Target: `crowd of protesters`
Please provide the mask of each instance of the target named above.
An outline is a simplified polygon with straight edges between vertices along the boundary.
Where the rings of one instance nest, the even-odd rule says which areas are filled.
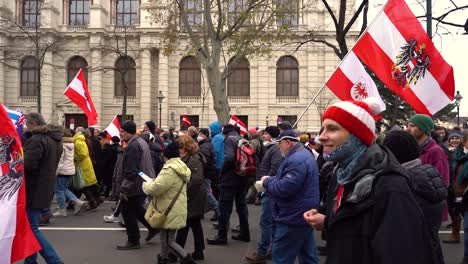
[[[220,246],[227,245],[230,239],[241,242],[251,242],[251,226],[258,225],[261,233],[255,250],[243,257],[243,263],[265,263],[270,260],[276,264],[319,263],[318,255],[326,255],[329,264],[364,263],[445,263],[441,243],[460,243],[461,222],[468,213],[468,194],[465,195],[468,182],[468,132],[458,128],[448,129],[435,125],[429,116],[418,114],[410,118],[404,129],[395,127],[376,136],[375,101],[342,101],[328,107],[322,116],[323,125],[318,133],[299,133],[287,121],[262,129],[252,128],[242,137],[239,127],[214,121],[206,128],[189,127],[186,132],[164,131],[148,120],[140,132],[133,120],[122,123],[119,137],[112,137],[95,129],[79,127],[73,130],[46,124],[40,113],[30,113],[26,119],[27,129],[23,138],[28,216],[33,231],[42,246],[40,253],[47,263],[64,263],[37,227],[48,223],[51,217],[66,217],[95,211],[105,199],[116,202],[113,213],[103,216],[105,222],[118,223],[126,229],[127,239],[115,249],[132,250],[141,248],[138,221],[148,229],[145,240],[149,241],[160,234],[160,251],[156,257],[158,263],[193,263],[210,257],[204,254],[205,244]],[[253,149],[255,173],[250,177],[238,172],[242,141]],[[451,234],[440,242],[438,234],[441,224],[451,216]],[[248,203],[261,206],[259,222],[252,222],[248,213]],[[217,231],[213,235],[201,226],[207,213]],[[184,249],[189,231],[193,233],[194,251],[189,253]],[[464,238],[465,252],[461,263],[468,264],[468,236]],[[234,202],[239,225],[230,223]],[[27,258],[25,263],[36,263],[37,254]],[[54,194],[57,202],[56,208],[50,209]],[[315,239],[316,231],[321,231],[321,242]],[[463,230],[468,233],[468,223],[463,222]],[[140,172],[151,178],[145,180]]]

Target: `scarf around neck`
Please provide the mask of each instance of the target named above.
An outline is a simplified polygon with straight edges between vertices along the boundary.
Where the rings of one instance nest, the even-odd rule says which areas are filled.
[[[327,161],[333,161],[338,162],[338,167],[336,171],[337,176],[337,180],[340,185],[344,185],[352,180],[352,173],[357,164],[359,159],[362,155],[367,149],[367,146],[358,138],[351,134],[348,140],[331,152],[324,155],[324,159]]]

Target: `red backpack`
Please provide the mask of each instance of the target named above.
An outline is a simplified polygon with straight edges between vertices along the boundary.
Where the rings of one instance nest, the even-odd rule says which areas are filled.
[[[237,144],[236,157],[236,166],[235,173],[240,176],[249,177],[256,175],[256,158],[255,151],[253,147],[248,140],[244,139],[240,139]]]

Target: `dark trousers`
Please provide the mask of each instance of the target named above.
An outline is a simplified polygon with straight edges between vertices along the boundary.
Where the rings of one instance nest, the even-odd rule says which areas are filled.
[[[250,237],[249,227],[248,220],[248,211],[245,199],[245,190],[244,186],[241,187],[231,188],[221,187],[219,202],[219,214],[218,225],[219,223],[218,236],[219,238],[223,239],[227,238],[227,234],[229,226],[229,220],[232,212],[234,200],[236,204],[236,210],[239,218],[240,230],[240,235],[244,237]]]
[[[128,242],[133,243],[139,243],[140,237],[138,222],[139,220],[148,230],[152,230],[152,228],[147,222],[144,217],[146,210],[143,206],[145,201],[146,197],[145,195],[140,195],[138,196],[131,196],[126,200],[121,198],[122,213],[121,211],[126,226],[126,230],[128,238]]]
[[[92,205],[97,205],[97,201],[100,200],[99,193],[99,188],[97,184],[95,184],[93,185],[82,188],[84,189],[82,190],[85,196],[87,201]]]
[[[201,217],[197,217],[188,219],[187,218],[186,227],[182,228],[177,231],[176,239],[176,243],[183,247],[184,247],[186,242],[189,230],[189,229],[193,229],[192,230],[194,241],[194,246],[195,252],[201,252],[205,249],[204,238],[203,229],[201,223]]]

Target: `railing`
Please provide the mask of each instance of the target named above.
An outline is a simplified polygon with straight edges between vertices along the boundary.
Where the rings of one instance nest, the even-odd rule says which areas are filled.
[[[178,100],[180,104],[181,103],[195,103],[199,104],[201,101],[201,97],[199,96],[179,96]]]
[[[83,31],[87,30],[88,26],[86,25],[68,25],[67,30],[67,31],[72,32],[76,32]]]
[[[276,102],[279,103],[298,103],[298,96],[277,96],[276,98]]]
[[[250,96],[228,96],[228,99],[229,103],[250,103]]]
[[[37,96],[20,96],[19,99],[20,102],[23,103],[37,103]]]
[[[123,103],[123,96],[114,96],[114,103]],[[136,103],[136,97],[134,96],[128,96],[127,99],[127,103]]]

